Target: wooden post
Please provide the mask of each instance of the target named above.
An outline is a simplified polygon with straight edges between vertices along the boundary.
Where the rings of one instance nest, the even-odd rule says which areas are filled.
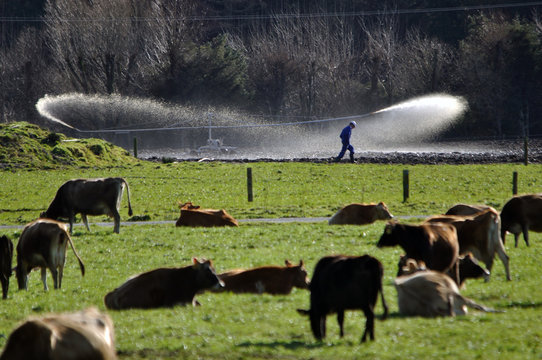
[[[252,180],[252,170],[251,168],[247,168],[247,185],[248,197],[248,201],[251,202],[253,201],[253,197]]]
[[[135,136],[133,139],[133,149],[134,157],[136,158],[138,157],[137,146],[137,139]]]
[[[403,202],[405,202],[408,200],[409,196],[409,170],[403,170]]]
[[[513,195],[517,195],[518,191],[518,173],[519,172],[515,171],[513,173],[513,191]]]
[[[528,138],[529,137],[525,136],[524,141],[524,164],[527,165],[528,165]]]

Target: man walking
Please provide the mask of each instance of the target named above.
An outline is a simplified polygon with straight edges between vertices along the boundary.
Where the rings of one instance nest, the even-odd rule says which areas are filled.
[[[347,126],[341,131],[340,136],[342,143],[342,148],[339,154],[334,160],[335,162],[339,162],[342,158],[347,150],[349,150],[350,154],[350,162],[354,164],[354,149],[352,145],[350,144],[350,140],[352,129],[356,127],[356,125],[357,125],[355,121],[351,121],[348,126]]]

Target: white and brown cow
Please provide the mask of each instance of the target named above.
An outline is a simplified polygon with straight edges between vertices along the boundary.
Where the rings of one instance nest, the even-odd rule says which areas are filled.
[[[367,204],[355,203],[347,205],[340,209],[329,219],[328,223],[331,225],[345,225],[349,224],[354,225],[361,225],[370,224],[378,220],[388,220],[393,218],[393,216],[389,211],[387,207],[382,201],[377,204]]]
[[[210,260],[199,260],[193,257],[193,264],[184,267],[176,268],[159,268],[135,276],[129,279],[119,287],[108,293],[104,298],[104,302],[107,308],[117,310],[134,308],[147,309],[151,308],[168,307],[190,303],[195,306],[200,304],[195,299],[195,295],[205,290],[215,287],[222,287],[223,283],[217,276]]]
[[[441,272],[426,270],[424,271],[417,271],[410,275],[399,276],[394,281],[398,296],[398,305],[400,314],[410,316],[420,316],[427,317],[448,316],[463,315],[467,314],[467,307],[487,312],[494,312],[494,310],[478,304],[460,294],[457,284],[447,275]]]
[[[122,178],[100,178],[98,179],[76,179],[65,182],[58,190],[53,200],[46,211],[41,213],[40,217],[45,218],[50,218],[56,220],[60,218],[68,218],[70,226],[70,233],[72,233],[73,224],[75,220],[75,215],[80,213],[83,221],[88,231],[90,231],[87,219],[87,215],[106,215],[114,218],[114,232],[119,234],[120,228],[120,215],[118,211],[122,198],[123,191],[126,186],[129,211],[129,216],[133,215],[130,200],[130,193],[128,183]]]
[[[113,323],[110,317],[94,308],[90,308],[76,313],[54,314],[41,317],[30,318],[20,325],[10,334],[1,356],[0,360],[24,359],[29,360],[79,360],[83,359],[104,360],[110,360],[117,359],[115,347],[115,340]]]
[[[255,293],[260,294],[264,293],[285,295],[290,293],[294,287],[304,289],[308,289],[309,281],[307,277],[307,272],[301,259],[299,265],[294,265],[286,259],[285,266],[264,266],[248,269],[236,269],[225,272],[218,275],[219,279],[224,282],[224,287],[219,291],[228,291],[236,293]]]
[[[528,194],[513,197],[505,204],[500,214],[501,220],[501,237],[504,244],[507,231],[514,234],[515,242],[515,247],[517,247],[520,233],[523,233],[524,240],[527,246],[529,246],[529,238],[528,234],[529,230],[536,232],[542,232],[542,194]]]
[[[17,245],[17,260],[16,273],[19,289],[27,289],[28,275],[34,268],[41,268],[41,277],[45,290],[48,290],[46,278],[46,270],[49,269],[52,275],[55,289],[61,288],[67,248],[68,242],[71,247],[79,263],[82,275],[84,276],[85,270],[84,265],[75,248],[68,232],[66,224],[50,219],[39,219],[26,225],[22,232]]]
[[[237,227],[239,222],[235,219],[223,209],[218,210],[212,209],[201,209],[200,206],[194,205],[190,202],[179,204],[180,210],[180,217],[176,222],[176,226],[206,227],[225,226],[232,226]]]
[[[472,253],[475,257],[484,263],[489,271],[491,272],[496,253],[501,260],[505,268],[506,276],[507,280],[510,280],[509,261],[509,257],[506,252],[500,236],[499,215],[497,211],[490,208],[472,215],[440,215],[431,217],[425,220],[426,223],[448,223],[452,225],[456,228],[459,245],[459,250],[460,254]]]
[[[12,274],[13,243],[7,236],[3,235],[0,238],[0,281],[2,285],[2,295],[3,299],[7,298],[9,286],[9,280]]]

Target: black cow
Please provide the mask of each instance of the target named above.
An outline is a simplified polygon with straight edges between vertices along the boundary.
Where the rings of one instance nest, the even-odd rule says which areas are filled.
[[[9,279],[12,274],[13,245],[12,241],[8,237],[4,235],[0,237],[0,279],[2,286],[2,298],[5,299],[7,298],[9,286]]]
[[[83,221],[88,231],[90,231],[87,219],[87,215],[107,215],[114,218],[114,232],[119,234],[120,228],[120,215],[118,211],[122,197],[124,186],[127,190],[127,194],[129,210],[129,216],[133,215],[130,200],[130,193],[128,183],[122,178],[102,178],[98,179],[80,179],[70,180],[64,183],[58,190],[53,200],[46,211],[41,213],[40,217],[54,219],[65,218],[69,219],[70,229],[71,234],[76,214],[80,213]]]
[[[315,268],[311,282],[309,286],[311,306],[309,310],[297,310],[302,314],[308,314],[310,318],[311,329],[316,339],[320,340],[326,336],[326,318],[328,314],[336,312],[340,330],[340,337],[344,335],[343,325],[344,319],[344,311],[361,309],[366,317],[366,323],[361,342],[365,342],[368,334],[374,341],[374,308],[380,292],[384,310],[383,319],[387,318],[388,310],[382,290],[383,267],[379,260],[368,255],[354,256],[338,255],[334,256],[327,256],[320,259]]]

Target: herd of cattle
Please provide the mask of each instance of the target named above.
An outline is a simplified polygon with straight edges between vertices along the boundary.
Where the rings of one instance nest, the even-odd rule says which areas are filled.
[[[500,213],[488,206],[457,204],[445,214],[429,217],[417,226],[396,222],[385,204],[351,204],[340,209],[329,220],[329,224],[369,224],[379,220],[388,220],[377,247],[400,246],[405,254],[399,258],[397,276],[394,283],[398,296],[399,314],[432,317],[465,314],[468,306],[483,311],[495,311],[461,295],[459,291],[466,278],[483,277],[488,281],[495,254],[503,262],[507,280],[510,280],[509,259],[504,247],[506,232],[514,234],[516,248],[520,232],[528,246],[528,231],[542,232],[542,195],[531,194],[514,197],[507,202]],[[321,258],[317,263],[310,282],[302,259],[297,266],[286,260],[285,266],[266,266],[249,269],[235,269],[217,275],[210,260],[194,258],[192,264],[178,268],[159,268],[134,276],[104,296],[104,304],[109,309],[152,308],[191,303],[198,306],[196,295],[205,291],[219,292],[289,294],[293,287],[310,290],[310,310],[298,309],[299,314],[308,315],[312,332],[317,340],[326,336],[326,316],[335,312],[342,337],[345,310],[362,310],[366,318],[365,330],[361,340],[374,339],[374,310],[379,294],[384,308],[383,319],[387,316],[388,310],[382,289],[383,267],[379,260],[369,255],[358,256],[334,255]],[[56,289],[61,287],[68,243],[72,249],[84,275],[85,267],[75,248],[70,236],[76,214],[80,214],[88,230],[87,215],[108,215],[114,218],[114,232],[120,232],[119,208],[124,188],[128,190],[129,213],[132,214],[128,184],[123,178],[69,180],[60,187],[47,210],[36,220],[25,226],[17,242],[15,271],[19,289],[26,289],[28,275],[33,269],[40,268],[43,285],[47,291],[46,270],[50,269]],[[10,335],[0,359],[29,358],[71,359],[84,357],[110,359],[116,358],[113,325],[109,316],[93,308],[78,313],[53,315],[27,320]],[[181,213],[175,226],[238,226],[237,221],[224,210],[203,209],[190,203],[180,205]],[[3,298],[7,298],[10,277],[12,273],[13,242],[3,235],[0,239],[0,263]],[[58,219],[69,219],[69,227]],[[478,260],[484,263],[487,270],[478,265]]]

